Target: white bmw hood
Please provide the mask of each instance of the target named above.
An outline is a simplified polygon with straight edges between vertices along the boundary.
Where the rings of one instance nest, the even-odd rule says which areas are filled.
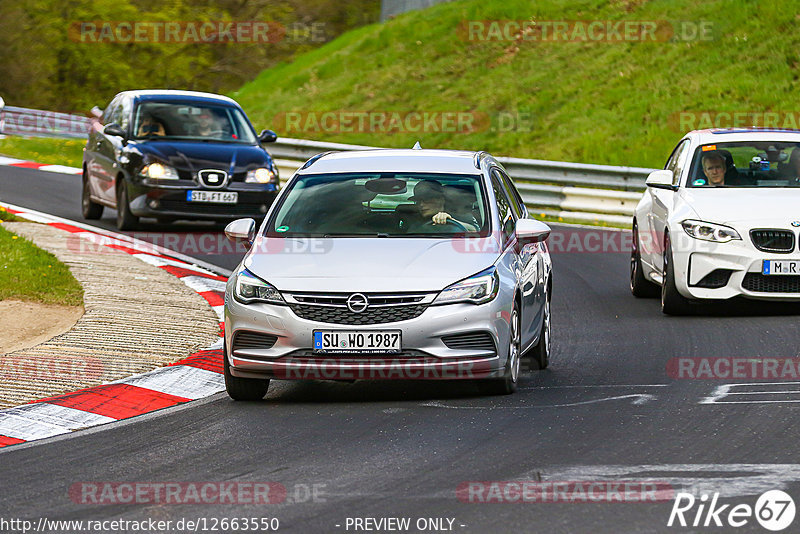
[[[697,213],[698,218],[704,221],[726,224],[743,223],[750,227],[757,226],[767,226],[788,227],[792,221],[800,221],[800,188],[733,188],[705,189],[682,189],[683,200]]]
[[[453,283],[490,267],[498,257],[498,247],[494,238],[470,239],[379,238],[337,238],[333,239],[311,238],[272,238],[258,237],[243,264],[248,270],[283,291],[340,292],[383,292],[438,291]]]

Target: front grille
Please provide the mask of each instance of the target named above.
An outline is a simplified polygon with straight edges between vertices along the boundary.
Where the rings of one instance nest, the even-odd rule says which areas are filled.
[[[359,325],[378,324],[409,320],[417,317],[423,313],[433,299],[435,295],[423,293],[396,293],[388,294],[368,293],[362,294],[368,300],[368,307],[362,312],[352,312],[346,304],[353,293],[292,293],[284,295],[293,312],[301,318],[317,322],[346,325]]]
[[[792,275],[764,275],[760,273],[747,273],[744,278],[742,285],[744,289],[754,292],[775,293],[800,293],[800,276]]]
[[[412,350],[404,350],[398,353],[382,354],[378,353],[336,352],[320,354],[314,353],[312,350],[302,349],[291,352],[277,360],[270,361],[288,362],[287,361],[308,363],[315,362],[335,360],[339,363],[345,364],[348,363],[375,362],[386,363],[396,361],[411,361],[417,363],[434,363],[442,361],[422,351]]]
[[[695,287],[715,289],[726,286],[733,271],[726,269],[716,269],[705,276],[696,284],[694,284]]]
[[[295,314],[304,319],[317,322],[350,325],[362,325],[386,323],[409,320],[417,317],[423,313],[428,305],[418,305],[383,307],[370,307],[361,313],[355,313],[346,308],[329,306],[325,306],[290,304],[290,307]]]
[[[793,232],[785,230],[773,229],[755,229],[750,231],[751,239],[755,247],[759,250],[767,252],[784,253],[788,253],[794,250],[795,237]]]
[[[201,185],[210,188],[218,189],[224,187],[226,184],[228,175],[226,171],[214,169],[207,169],[198,171],[198,180]]]
[[[232,349],[234,352],[238,350],[261,349],[268,349],[273,347],[277,340],[277,336],[269,334],[265,334],[252,332],[236,332],[233,340]]]
[[[487,332],[469,332],[464,333],[448,335],[441,338],[444,344],[450,349],[463,350],[488,351],[495,352],[495,346],[492,336]]]

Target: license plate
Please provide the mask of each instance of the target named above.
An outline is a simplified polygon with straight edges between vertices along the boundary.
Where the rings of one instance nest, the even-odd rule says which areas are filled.
[[[314,330],[313,334],[314,342],[314,352],[324,353],[345,352],[398,353],[401,349],[401,331],[353,331],[331,330]]]
[[[187,201],[192,202],[218,203],[227,204],[236,204],[238,200],[238,192],[207,191],[187,191]]]
[[[800,261],[784,260],[763,260],[762,267],[762,275],[800,275]]]

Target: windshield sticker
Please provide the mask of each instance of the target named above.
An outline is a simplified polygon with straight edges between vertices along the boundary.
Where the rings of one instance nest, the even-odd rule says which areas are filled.
[[[289,226],[280,226],[276,228],[277,233],[278,232],[286,232],[289,230]]]

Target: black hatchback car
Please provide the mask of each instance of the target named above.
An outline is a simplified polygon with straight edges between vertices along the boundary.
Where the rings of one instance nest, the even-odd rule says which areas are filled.
[[[264,130],[258,136],[241,107],[232,98],[206,93],[165,90],[143,90],[120,92],[106,108],[99,123],[90,131],[83,158],[82,215],[87,219],[99,219],[105,206],[117,209],[117,227],[122,230],[135,229],[141,217],[152,217],[163,223],[181,219],[227,220],[245,217],[263,217],[277,194],[280,174],[271,156],[260,144],[277,140],[275,132]]]

